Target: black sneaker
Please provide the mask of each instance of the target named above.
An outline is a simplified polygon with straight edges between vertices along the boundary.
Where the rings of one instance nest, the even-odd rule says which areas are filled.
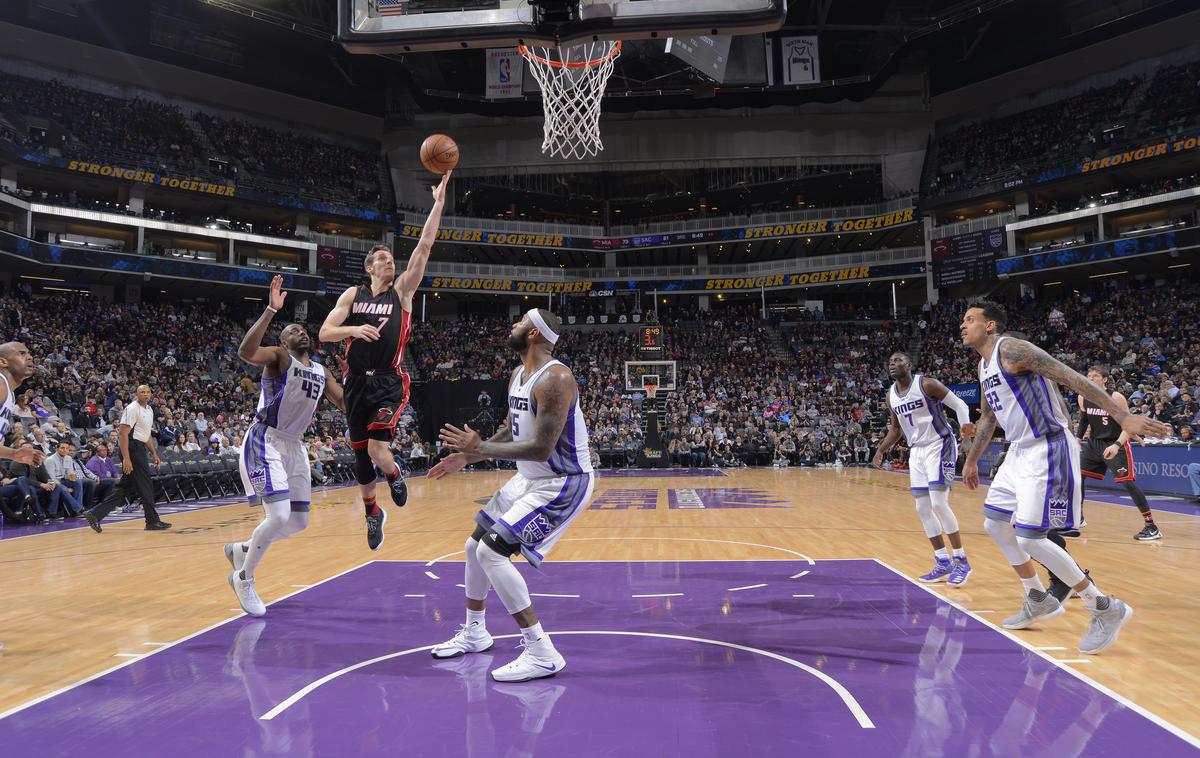
[[[1152,523],[1148,523],[1140,532],[1136,534],[1134,538],[1139,541],[1153,541],[1162,539],[1162,534],[1158,527]]]
[[[153,523],[148,523],[144,526],[146,531],[157,531],[166,530],[171,528],[171,524],[160,520]]]
[[[389,490],[392,500],[397,507],[403,507],[407,504],[408,490],[406,482],[406,471],[399,458],[395,460],[397,468],[397,477],[393,480],[388,481]]]
[[[102,533],[102,528],[100,524],[100,520],[93,514],[91,510],[85,510],[83,514],[90,528],[97,533]]]
[[[1077,527],[1057,530],[1059,535],[1065,538],[1080,538],[1080,531]]]
[[[385,540],[384,528],[387,518],[386,511],[377,507],[378,514],[366,517],[367,531],[367,540],[369,548],[373,551],[378,550]]]
[[[1071,596],[1072,592],[1071,586],[1062,581],[1057,576],[1051,575],[1047,592],[1052,595],[1058,600],[1060,604],[1064,603]]]

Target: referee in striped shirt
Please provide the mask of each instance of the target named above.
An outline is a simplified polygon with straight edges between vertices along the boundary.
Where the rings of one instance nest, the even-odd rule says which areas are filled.
[[[118,436],[122,455],[122,476],[116,488],[100,503],[83,513],[90,527],[98,533],[102,531],[100,521],[113,510],[122,505],[126,497],[137,497],[142,501],[146,523],[145,530],[152,531],[169,529],[171,525],[161,520],[155,508],[155,496],[148,456],[156,467],[161,464],[152,434],[153,413],[150,407],[151,391],[150,386],[142,384],[136,389],[136,401],[126,407],[120,419]]]

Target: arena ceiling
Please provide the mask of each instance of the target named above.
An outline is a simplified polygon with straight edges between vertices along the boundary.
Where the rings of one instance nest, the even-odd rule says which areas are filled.
[[[612,111],[673,108],[740,107],[867,98],[895,71],[927,71],[933,95],[1194,10],[1194,0],[853,0],[791,0],[783,34],[819,34],[824,85],[797,91],[751,85],[719,86],[661,50],[662,42],[630,44],[611,83],[606,108]],[[94,44],[380,116],[399,100],[408,100],[424,111],[514,115],[537,112],[536,99],[498,104],[484,100],[482,50],[385,56],[351,55],[335,41],[337,0],[15,0],[0,3],[0,19]]]

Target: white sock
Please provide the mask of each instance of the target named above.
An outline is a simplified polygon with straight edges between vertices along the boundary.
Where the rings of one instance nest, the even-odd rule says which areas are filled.
[[[939,549],[935,549],[935,556],[938,560],[943,561],[949,561],[949,551],[944,547]]]
[[[1027,579],[1021,577],[1021,581],[1027,591],[1032,590],[1037,590],[1041,592],[1045,592],[1045,588],[1040,578],[1040,576],[1035,573],[1034,577]]]
[[[521,631],[526,648],[537,654],[544,654],[554,650],[550,637],[543,630],[540,622],[529,627],[522,628]]]
[[[1098,589],[1095,584],[1089,581],[1087,587],[1083,590],[1078,592],[1079,596],[1083,598],[1088,607],[1094,609],[1097,605],[1097,601],[1104,596]]]
[[[965,549],[960,547],[953,549],[953,554],[955,558],[965,558],[966,556]]]
[[[467,626],[477,625],[476,631],[486,631],[486,624],[485,622],[486,610],[476,611],[468,609],[466,613],[466,622]]]

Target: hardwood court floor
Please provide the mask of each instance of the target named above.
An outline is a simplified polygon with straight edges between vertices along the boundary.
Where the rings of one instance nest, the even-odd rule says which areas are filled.
[[[240,614],[228,585],[222,543],[246,538],[260,517],[258,509],[234,505],[175,515],[169,533],[144,533],[140,521],[108,525],[100,536],[85,528],[0,541],[0,555],[6,598],[0,609],[0,713]],[[914,513],[906,475],[859,469],[840,470],[734,470],[727,476],[600,477],[592,507],[578,518],[549,560],[766,560],[807,556],[814,559],[877,558],[913,577],[931,566],[930,550]],[[1088,619],[1078,600],[1070,601],[1066,614],[1015,636],[1057,659],[1089,661],[1064,664],[1194,735],[1200,735],[1200,650],[1195,643],[1200,610],[1200,583],[1194,566],[1200,554],[1200,517],[1160,511],[1155,515],[1167,538],[1157,543],[1136,543],[1132,538],[1141,522],[1134,508],[1088,501],[1086,536],[1068,546],[1104,590],[1128,601],[1137,613],[1115,646],[1099,656],[1083,656],[1075,649]],[[267,603],[375,559],[447,561],[436,569],[447,579],[460,582],[461,550],[480,500],[489,496],[509,475],[504,472],[464,473],[439,482],[412,479],[409,506],[399,511],[388,504],[387,540],[379,552],[369,552],[353,487],[316,494],[309,530],[273,546],[258,571],[258,590]],[[959,485],[951,497],[975,571],[966,587],[955,590],[938,584],[936,591],[994,624],[1016,610],[1022,587],[982,529],[982,490],[972,493]]]

